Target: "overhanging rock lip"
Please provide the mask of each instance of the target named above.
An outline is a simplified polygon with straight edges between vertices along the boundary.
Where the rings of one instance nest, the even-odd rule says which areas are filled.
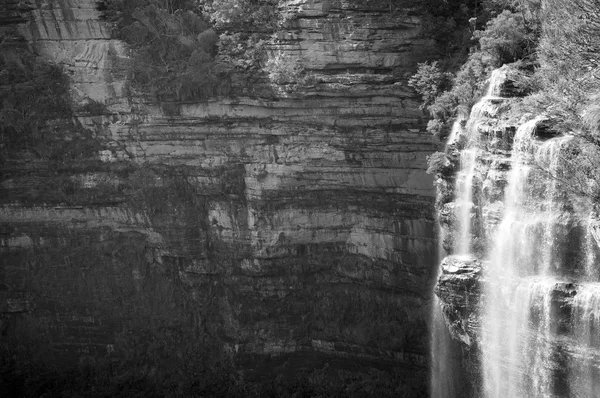
[[[449,255],[442,260],[441,266],[443,274],[475,274],[477,275],[481,273],[482,269],[481,261],[475,257],[471,255]]]

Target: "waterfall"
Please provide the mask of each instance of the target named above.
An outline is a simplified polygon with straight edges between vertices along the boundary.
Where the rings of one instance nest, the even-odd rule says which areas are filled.
[[[460,156],[460,170],[457,174],[455,188],[455,228],[454,253],[478,256],[485,261],[482,298],[480,306],[481,332],[479,343],[482,379],[482,395],[487,398],[525,398],[600,397],[600,286],[597,242],[592,235],[594,228],[592,221],[576,211],[569,195],[569,181],[577,177],[567,166],[566,159],[577,143],[574,136],[554,132],[539,136],[538,131],[545,118],[541,116],[523,123],[516,129],[506,164],[510,165],[509,171],[496,174],[506,176],[504,185],[489,169],[493,158],[503,151],[495,150],[489,125],[498,111],[498,104],[504,100],[500,95],[506,69],[501,68],[490,75],[488,92],[472,109],[464,129],[456,128],[451,135],[451,144],[464,143]],[[497,223],[481,221],[486,215],[481,206],[498,209]],[[492,195],[494,183],[503,193],[500,198]],[[475,236],[482,243],[474,244]]]
[[[460,353],[458,350],[457,343],[453,341],[445,322],[440,300],[434,293],[433,296],[431,314],[430,364],[431,362],[430,396],[433,398],[458,398],[457,384],[459,381],[460,376],[458,372],[460,360]],[[442,245],[443,237],[443,232],[440,227],[438,234],[439,247],[438,248],[438,265],[446,255]],[[439,276],[441,270],[438,266],[438,273],[436,276],[436,281]]]
[[[467,121],[458,117],[454,123],[446,145],[459,145],[464,141],[466,147],[461,152],[460,160],[461,168],[458,174],[455,188],[457,195],[455,214],[459,224],[460,235],[458,242],[455,242],[455,251],[465,254],[470,252],[471,232],[471,214],[473,209],[472,196],[476,162],[479,151],[476,131],[479,127],[478,123],[483,115],[495,115],[497,105],[493,102],[499,99],[498,95],[503,77],[503,72],[496,72],[491,75],[486,95],[473,108]],[[461,396],[461,379],[462,375],[459,369],[461,358],[459,343],[453,340],[445,323],[440,301],[434,293],[432,306],[431,325],[431,374],[430,395],[434,398],[452,398]],[[439,250],[440,256],[438,264],[441,264],[443,249],[441,244],[444,239],[440,231],[439,238],[440,246]],[[442,270],[439,266],[436,280]]]
[[[600,285],[596,284],[588,284],[580,290],[573,300],[573,329],[574,337],[579,341],[584,343],[574,352],[574,356],[579,359],[571,371],[569,380],[571,386],[571,393],[573,397],[596,397],[600,396],[600,371],[594,363],[600,361]]]
[[[461,359],[457,358],[455,345],[445,323],[440,301],[434,294],[432,307],[431,351],[431,377],[430,396],[433,398],[452,398],[457,397],[456,384],[459,377],[457,371]]]
[[[497,69],[490,76],[486,95],[477,103],[473,107],[468,118],[464,132],[460,128],[460,123],[455,122],[448,144],[454,144],[459,140],[458,135],[465,134],[466,147],[460,152],[460,168],[456,181],[456,217],[460,232],[458,242],[455,243],[455,251],[459,254],[470,254],[472,235],[471,231],[473,204],[473,180],[476,169],[477,159],[480,149],[479,129],[486,118],[496,115],[498,103],[503,99],[499,96],[501,85],[506,78],[505,70]]]
[[[570,321],[573,331],[562,332],[560,322],[566,315],[557,308],[557,296],[579,276],[585,284],[594,262],[589,235],[577,242],[572,236],[578,225],[571,211],[564,208],[566,203],[565,188],[558,177],[562,153],[572,140],[572,136],[558,136],[545,141],[537,140],[534,134],[539,118],[521,125],[516,134],[511,155],[512,168],[508,175],[503,215],[490,248],[489,265],[486,271],[485,302],[482,312],[482,364],[485,396],[489,398],[512,397],[563,397],[569,390],[572,396],[582,396],[575,391],[590,390],[595,383],[592,371],[587,378],[579,374],[576,382],[569,383],[566,373],[581,366],[581,357],[570,355],[569,350],[589,348],[589,338],[585,331],[590,327],[589,306],[599,304],[600,300],[582,300],[580,295],[584,285],[578,284]],[[576,258],[567,259],[566,254],[574,250],[574,245],[583,260],[585,272],[576,273],[569,261],[577,262]]]

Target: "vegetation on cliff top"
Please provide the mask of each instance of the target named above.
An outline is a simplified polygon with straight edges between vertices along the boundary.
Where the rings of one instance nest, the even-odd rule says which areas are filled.
[[[526,25],[525,13],[519,12],[507,0],[506,9],[500,10],[501,0],[493,0],[483,3],[479,17],[473,17],[470,21],[471,34],[469,42],[463,42],[463,47],[459,52],[467,50],[469,55],[457,71],[452,70],[453,65],[444,60],[420,64],[416,73],[408,82],[423,98],[422,108],[428,111],[432,117],[427,130],[443,139],[449,132],[452,120],[459,116],[465,117],[478,96],[482,94],[483,86],[487,77],[492,70],[504,64],[529,59],[534,53],[539,27]],[[478,23],[482,29],[476,29]]]
[[[585,180],[596,180],[600,177],[594,165],[600,157],[600,63],[600,4],[594,0],[574,0],[567,2],[556,0],[488,0],[481,3],[481,13],[471,20],[472,36],[468,45],[469,56],[457,71],[453,71],[450,64],[446,61],[420,64],[417,73],[410,79],[410,84],[423,98],[423,107],[432,117],[427,129],[442,140],[446,137],[456,119],[466,119],[475,99],[482,95],[486,80],[492,70],[505,64],[513,64],[511,80],[515,90],[523,97],[518,102],[518,116],[543,114],[557,131],[569,132],[580,138],[578,145],[565,154],[565,175],[580,175]],[[600,187],[581,182],[573,182],[573,189],[596,203],[600,202]],[[441,153],[430,158],[430,172],[440,174],[447,173],[447,160]],[[492,17],[485,21],[485,15]]]
[[[600,48],[600,5],[591,0],[575,0],[567,4],[557,0],[529,0],[525,1],[501,0],[483,1],[483,9],[488,9],[487,15],[496,15],[484,23],[483,29],[473,30],[467,61],[455,72],[449,69],[444,62],[421,63],[417,72],[411,79],[410,84],[423,96],[423,108],[429,112],[435,121],[431,125],[433,134],[440,134],[442,127],[448,128],[448,123],[459,115],[465,116],[477,97],[482,94],[483,85],[490,71],[504,64],[519,62],[518,68],[528,68],[533,72],[517,81],[525,93],[529,90],[527,105],[533,108],[549,110],[556,119],[568,124],[570,129],[592,123],[592,111],[600,84],[598,73],[600,58],[596,56]]]

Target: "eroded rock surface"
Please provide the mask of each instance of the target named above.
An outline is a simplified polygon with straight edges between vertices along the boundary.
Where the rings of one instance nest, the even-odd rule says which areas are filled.
[[[255,92],[270,94],[210,99],[200,103],[174,103],[168,110],[141,97],[128,97],[126,73],[129,49],[111,36],[111,29],[92,0],[31,1],[31,11],[8,9],[2,23],[20,23],[19,32],[43,55],[63,65],[71,77],[75,103],[80,105],[92,100],[106,104],[106,111],[93,117],[80,112],[78,121],[103,145],[92,157],[69,164],[19,163],[2,176],[0,303],[4,331],[14,342],[27,339],[61,355],[127,357],[150,348],[137,341],[141,335],[165,342],[159,350],[189,350],[206,341],[215,341],[239,359],[245,369],[259,369],[264,358],[275,358],[273,365],[292,367],[284,364],[290,354],[315,358],[321,355],[376,361],[423,371],[426,358],[428,303],[436,249],[432,178],[425,173],[427,157],[437,146],[424,131],[425,121],[406,79],[428,55],[429,43],[419,38],[419,17],[391,15],[387,8],[343,2],[291,1],[283,4],[296,18],[278,32],[268,51],[295,59],[312,74],[317,83],[291,93],[264,78]]]

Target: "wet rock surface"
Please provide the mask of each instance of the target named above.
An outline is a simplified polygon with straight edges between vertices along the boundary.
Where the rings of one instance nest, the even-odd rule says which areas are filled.
[[[457,176],[441,176],[436,183],[438,187],[437,208],[445,239],[445,247],[451,254],[460,251],[470,254],[447,256],[441,264],[442,273],[435,288],[451,336],[462,344],[462,367],[468,372],[473,396],[531,396],[578,396],[595,395],[599,373],[597,330],[598,289],[597,274],[597,219],[593,204],[568,193],[573,187],[563,182],[580,177],[571,170],[559,179],[557,170],[570,169],[562,163],[571,149],[579,145],[573,136],[560,130],[553,121],[542,115],[535,117],[528,115],[528,122],[508,120],[498,104],[504,103],[504,112],[511,107],[512,98],[497,98],[487,94],[474,106],[468,123],[469,146],[463,147],[459,136],[446,150],[451,153],[458,149],[476,156],[469,158],[461,156],[465,163]],[[470,179],[468,197],[456,184],[457,178]],[[491,73],[498,78],[505,66]],[[495,81],[502,93],[505,82]],[[460,205],[469,210],[459,214]]]
[[[479,305],[481,290],[481,264],[479,260],[473,257],[465,256],[448,256],[441,262],[442,272],[439,278],[435,290],[436,295],[441,299],[443,311],[448,327],[453,337],[469,347],[476,343],[476,336],[479,326]]]

